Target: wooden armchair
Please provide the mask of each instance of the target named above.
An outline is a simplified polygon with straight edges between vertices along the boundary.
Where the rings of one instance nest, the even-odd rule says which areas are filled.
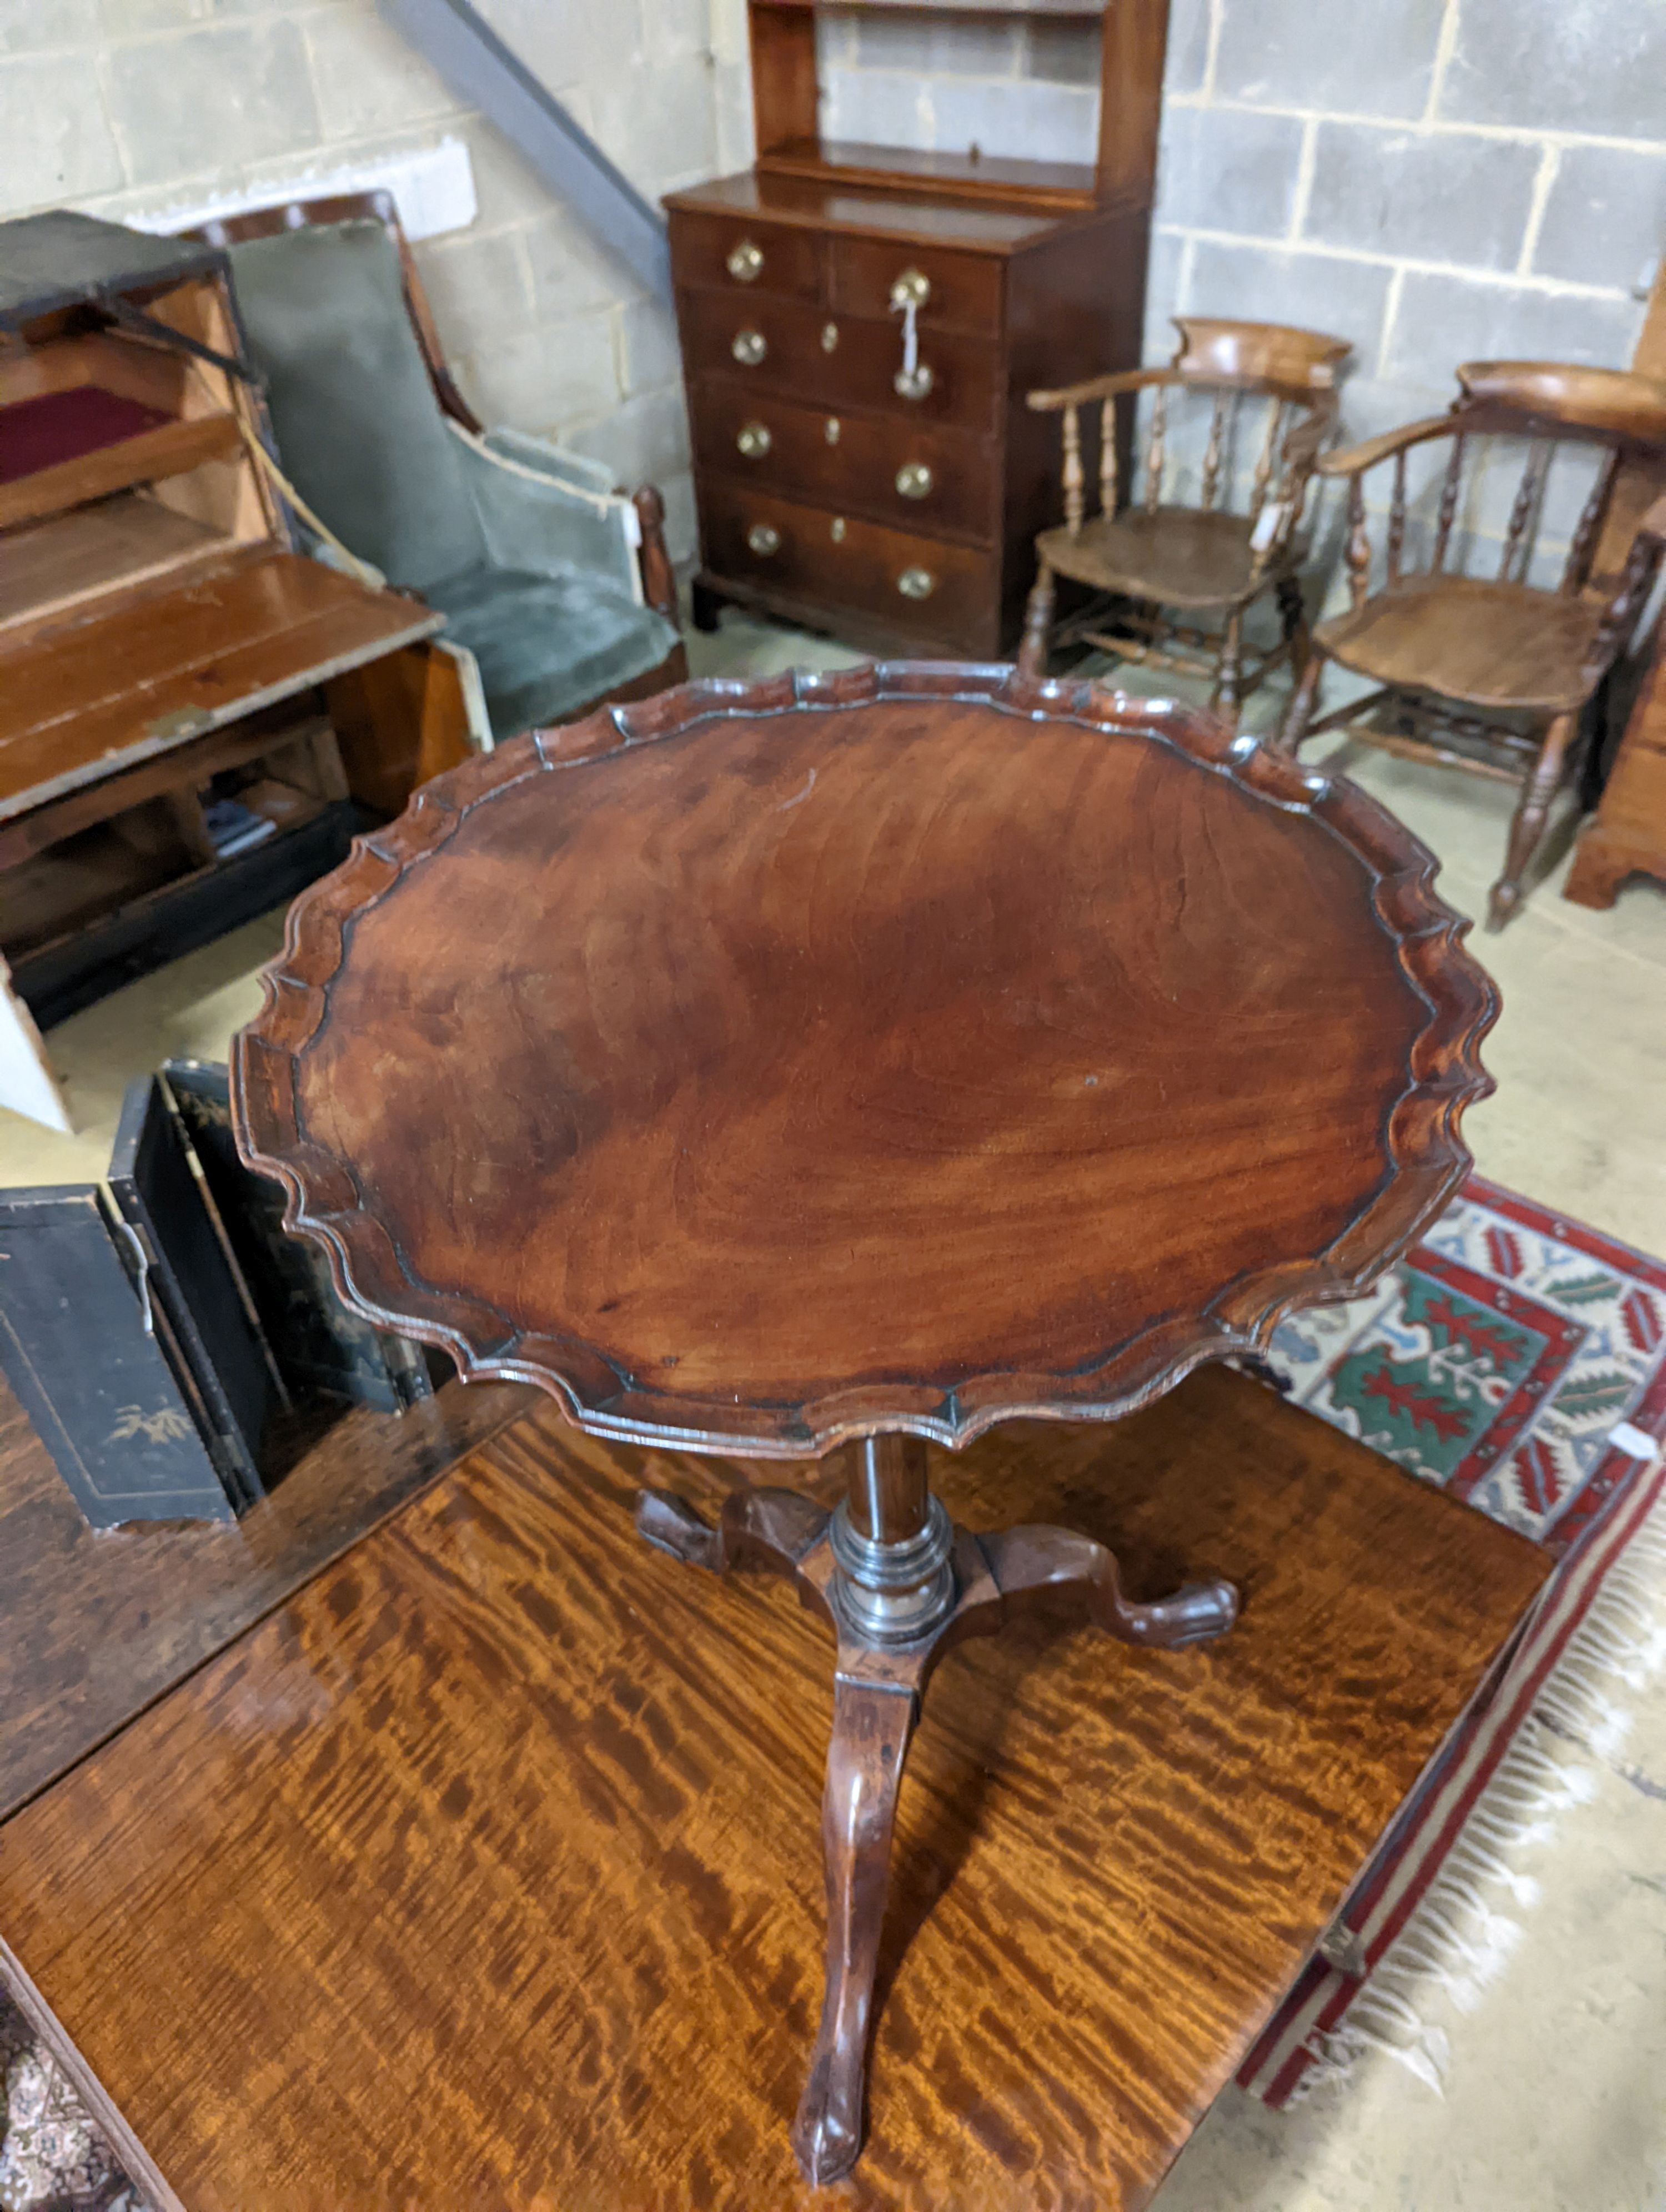
[[[1347,481],[1349,611],[1316,626],[1312,655],[1290,703],[1278,741],[1293,753],[1306,738],[1337,726],[1386,749],[1520,783],[1503,872],[1490,893],[1488,927],[1499,929],[1517,908],[1556,791],[1578,763],[1583,711],[1626,641],[1649,593],[1666,538],[1666,498],[1651,507],[1610,574],[1591,573],[1621,459],[1666,450],[1666,383],[1631,373],[1543,362],[1468,363],[1457,371],[1461,396],[1448,414],[1414,423],[1320,460],[1319,474]],[[1530,441],[1493,576],[1483,580],[1449,568],[1468,459],[1498,437]],[[1566,445],[1596,448],[1595,472],[1572,534],[1556,589],[1527,584],[1554,454]],[[1435,440],[1450,446],[1433,506],[1426,567],[1408,565],[1408,455]],[[1365,487],[1367,472],[1391,459],[1394,466],[1384,527],[1384,576],[1373,592]],[[1380,689],[1315,720],[1319,679],[1326,659],[1373,680]]]
[[[1032,410],[1062,413],[1064,525],[1037,538],[1038,574],[1030,599],[1018,665],[1041,677],[1055,646],[1087,643],[1125,658],[1213,676],[1212,699],[1234,715],[1243,698],[1283,660],[1305,665],[1307,628],[1297,572],[1303,550],[1298,532],[1310,477],[1336,416],[1335,375],[1352,349],[1345,341],[1290,326],[1176,317],[1182,342],[1170,366],[1107,375],[1061,390],[1029,393]],[[1164,504],[1164,469],[1177,427],[1170,421],[1176,395],[1207,394],[1212,404],[1196,507]],[[1268,589],[1276,592],[1283,635],[1280,645],[1255,655],[1246,674],[1243,631],[1245,611]],[[1152,392],[1141,504],[1123,506],[1121,471],[1131,447],[1139,393]],[[1096,408],[1101,513],[1087,518],[1082,408]],[[1055,578],[1062,576],[1093,592],[1088,605],[1055,624]],[[1237,456],[1256,450],[1244,514],[1230,511]],[[1213,635],[1174,620],[1168,610],[1221,617]]]
[[[496,739],[676,684],[686,676],[674,577],[662,538],[663,502],[652,485],[623,495],[604,465],[539,439],[507,429],[485,430],[465,403],[445,363],[435,325],[390,194],[380,191],[291,203],[213,221],[197,234],[228,249],[251,355],[264,378],[280,461],[309,507],[348,550],[447,615],[447,638],[474,656]]]

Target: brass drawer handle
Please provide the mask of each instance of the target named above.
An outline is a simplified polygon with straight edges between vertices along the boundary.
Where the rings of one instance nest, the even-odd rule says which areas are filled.
[[[847,534],[847,524],[844,518],[837,517],[832,520],[830,532],[830,540],[836,544],[843,543]]]
[[[768,454],[772,446],[772,434],[765,424],[757,422],[749,422],[743,426],[737,435],[736,443],[740,454],[750,459],[759,459]]]
[[[731,349],[733,357],[743,365],[754,366],[762,362],[767,355],[767,343],[762,333],[753,329],[743,329],[734,337]]]
[[[729,274],[738,282],[749,283],[756,281],[762,272],[764,265],[764,258],[761,249],[751,240],[743,240],[727,255],[726,265]]]
[[[836,349],[839,341],[839,329],[836,322],[830,321],[824,325],[820,337],[820,343],[823,352],[830,354]]]
[[[899,275],[891,288],[890,304],[895,311],[911,306],[919,310],[928,303],[932,289],[929,279],[917,269],[910,267]]]
[[[751,552],[762,557],[769,557],[779,550],[781,542],[781,534],[775,527],[766,523],[758,523],[752,526],[747,533],[746,542]]]
[[[895,478],[895,487],[900,495],[911,500],[921,500],[929,495],[934,487],[934,475],[929,465],[921,462],[909,462],[900,468]]]
[[[912,600],[922,600],[929,597],[936,588],[937,580],[933,574],[922,567],[914,566],[905,569],[898,578],[897,589],[902,595]]]
[[[842,428],[839,417],[829,416],[824,424],[824,441],[830,446],[836,446],[840,441]]]
[[[894,387],[899,396],[910,400],[922,399],[930,393],[933,384],[933,374],[931,368],[922,362],[911,366],[906,365],[897,373],[894,380]]]

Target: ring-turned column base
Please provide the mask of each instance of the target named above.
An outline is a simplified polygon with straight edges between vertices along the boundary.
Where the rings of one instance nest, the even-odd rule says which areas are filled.
[[[681,1559],[721,1572],[749,1561],[789,1575],[833,1626],[837,1640],[834,1713],[824,1798],[823,1829],[828,1907],[826,1981],[822,2019],[792,2137],[800,2165],[812,2184],[832,2183],[850,2170],[861,2149],[866,2055],[897,1791],[924,1686],[939,1657],[964,1638],[995,1633],[1025,1597],[1067,1587],[1082,1590],[1097,1624],[1126,1642],[1170,1649],[1214,1637],[1231,1626],[1239,1608],[1236,1589],[1222,1581],[1189,1584],[1164,1601],[1137,1605],[1122,1595],[1116,1556],[1097,1541],[1061,1528],[1035,1525],[979,1537],[953,1523],[925,1487],[923,1443],[888,1437],[856,1446],[850,1498],[831,1515],[810,1498],[782,1488],[746,1489],[730,1494],[714,1528],[670,1492],[640,1492],[635,1520],[642,1536]]]

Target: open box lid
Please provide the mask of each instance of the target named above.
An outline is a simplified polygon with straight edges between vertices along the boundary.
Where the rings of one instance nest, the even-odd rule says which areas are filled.
[[[15,330],[33,319],[81,303],[96,303],[113,295],[159,289],[195,276],[226,273],[228,264],[224,251],[199,242],[150,234],[73,210],[59,210],[0,223],[0,330]]]

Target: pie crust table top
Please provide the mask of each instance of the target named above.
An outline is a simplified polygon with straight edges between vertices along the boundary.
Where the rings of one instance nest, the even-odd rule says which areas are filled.
[[[1114,1417],[1151,1398],[1202,1358],[1263,1347],[1284,1311],[1363,1287],[1439,1212],[1468,1168],[1457,1116],[1489,1087],[1476,1051],[1497,1006],[1419,842],[1373,800],[1193,713],[1076,683],[1031,684],[1005,670],[902,665],[684,689],[511,743],[440,778],[296,904],[261,1014],[235,1047],[234,1109],[246,1156],[288,1186],[290,1224],[324,1241],[344,1295],[367,1316],[444,1346],[467,1372],[541,1382],[596,1433],[758,1455],[802,1455],[873,1431],[902,1430],[955,1445],[1012,1413]]]

